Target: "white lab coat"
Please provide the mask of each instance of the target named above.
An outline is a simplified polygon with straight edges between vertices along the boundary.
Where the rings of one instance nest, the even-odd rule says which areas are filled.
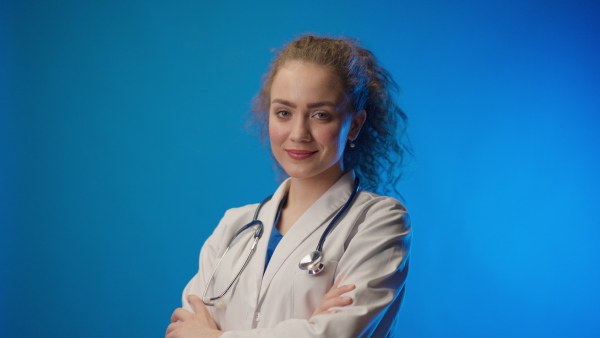
[[[264,233],[247,267],[223,299],[226,305],[224,309],[209,307],[210,313],[221,330],[226,331],[222,338],[247,337],[383,337],[390,333],[393,337],[394,321],[402,301],[407,273],[410,242],[410,222],[405,208],[395,199],[361,191],[357,195],[354,202],[325,241],[323,249],[325,268],[319,275],[311,276],[298,268],[299,261],[315,249],[323,232],[331,220],[347,201],[353,189],[354,173],[346,174],[337,182],[304,213],[282,239],[275,250],[266,270],[264,270],[267,246],[278,205],[288,189],[289,180],[282,183],[269,202],[265,204],[258,217],[264,224]],[[201,297],[214,266],[237,230],[251,221],[258,204],[228,210],[213,233],[206,241],[200,253],[200,269],[184,290],[182,300],[184,309],[192,310],[186,298],[190,293]],[[221,293],[231,282],[248,253],[254,231],[247,230],[232,247],[219,267],[207,296],[212,297]],[[326,293],[339,278],[344,284],[356,284],[356,289],[346,294],[354,299],[351,305],[338,308],[338,313],[310,317]]]

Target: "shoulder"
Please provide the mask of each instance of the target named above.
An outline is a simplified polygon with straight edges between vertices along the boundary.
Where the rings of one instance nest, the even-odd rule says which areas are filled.
[[[398,200],[392,197],[377,195],[377,194],[361,190],[357,195],[356,199],[352,207],[357,213],[356,215],[359,227],[389,227],[389,231],[406,233],[410,231],[411,226],[409,213],[403,204]]]
[[[408,212],[404,206],[400,201],[395,198],[388,196],[384,196],[374,193],[363,190],[360,190],[357,195],[356,199],[362,203],[365,203],[372,206],[382,207],[387,206],[397,208],[403,210],[403,212]]]
[[[229,209],[225,211],[218,224],[213,231],[213,236],[223,235],[227,235],[229,232],[234,231],[241,226],[251,221],[253,216],[254,211],[258,204],[250,204],[243,206]]]
[[[232,208],[226,210],[216,230],[220,228],[223,230],[227,231],[226,229],[232,228],[237,229],[240,224],[245,224],[252,221],[254,213],[259,204],[255,203],[256,204],[249,204],[244,206]]]
[[[240,216],[244,216],[249,214],[253,214],[253,213],[256,209],[258,207],[259,203],[253,203],[255,204],[250,204],[238,207],[231,208],[225,211],[223,218],[235,218]]]
[[[395,198],[387,196],[383,196],[367,191],[361,190],[357,195],[355,204],[353,207],[355,206],[366,211],[373,212],[388,212],[395,215],[402,215],[408,217],[408,212],[404,205],[400,201]]]

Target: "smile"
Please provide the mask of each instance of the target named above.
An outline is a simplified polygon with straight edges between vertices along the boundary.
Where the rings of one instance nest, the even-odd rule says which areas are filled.
[[[318,151],[297,150],[289,149],[285,149],[286,153],[293,159],[298,160],[303,160],[309,158],[318,152]]]

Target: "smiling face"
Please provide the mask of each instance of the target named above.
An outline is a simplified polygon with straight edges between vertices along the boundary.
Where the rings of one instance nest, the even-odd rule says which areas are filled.
[[[343,165],[342,158],[347,141],[356,137],[364,120],[364,111],[353,117],[346,103],[343,89],[337,78],[330,69],[313,63],[294,61],[289,61],[278,70],[271,86],[270,96],[269,125],[270,142],[274,157],[290,177],[301,179],[316,178],[314,179],[328,178],[337,180],[343,173]]]

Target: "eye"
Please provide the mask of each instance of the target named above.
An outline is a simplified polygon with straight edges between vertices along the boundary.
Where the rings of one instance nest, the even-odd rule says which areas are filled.
[[[280,110],[276,112],[275,115],[281,118],[286,118],[291,116],[291,113],[285,110]]]
[[[327,119],[331,117],[331,114],[327,113],[328,112],[318,111],[320,112],[315,112],[312,116],[317,119],[324,120],[322,119]]]

